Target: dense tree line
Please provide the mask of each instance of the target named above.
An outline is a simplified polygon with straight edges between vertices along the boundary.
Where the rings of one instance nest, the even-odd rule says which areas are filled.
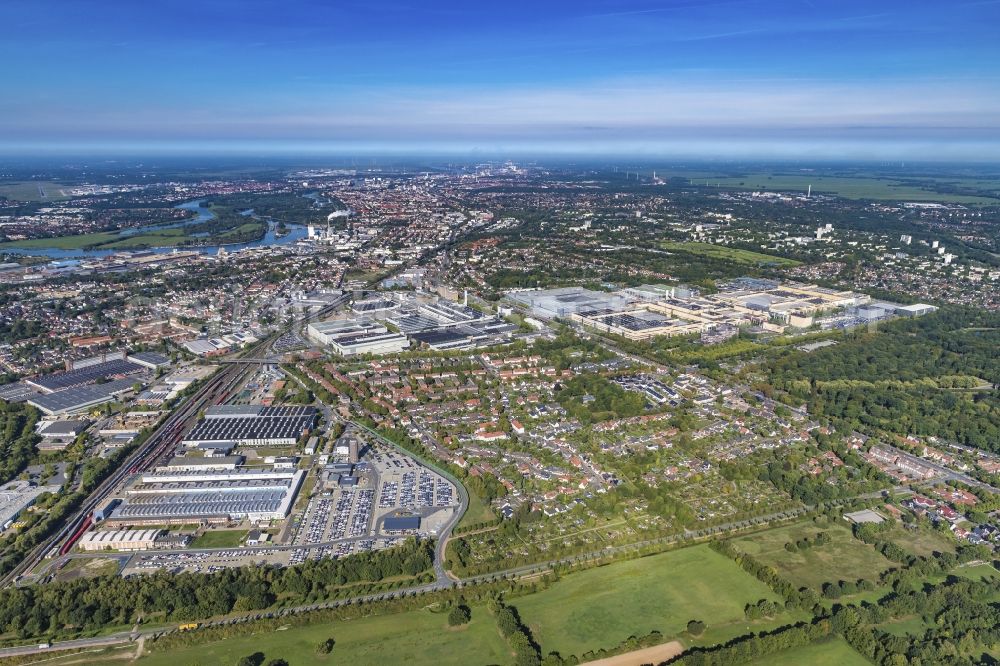
[[[199,619],[237,611],[261,610],[275,605],[279,598],[286,604],[331,598],[340,586],[361,581],[378,581],[395,576],[415,576],[429,569],[433,562],[433,542],[410,539],[398,547],[337,559],[323,559],[285,568],[267,566],[234,568],[210,574],[160,572],[147,576],[86,578],[37,586],[7,588],[0,592],[0,629],[20,637],[41,636],[66,630],[94,630],[117,624],[129,624],[138,617],[159,614],[169,621]]]
[[[36,445],[39,439],[34,429],[39,417],[38,411],[34,407],[24,404],[10,403],[0,400],[0,485],[19,475],[34,459],[37,454]]]
[[[515,654],[514,666],[539,666],[541,662],[540,648],[534,640],[529,629],[522,622],[516,608],[507,605],[500,600],[496,600],[491,605],[491,610],[494,614],[497,626]]]
[[[783,627],[770,632],[764,632],[738,637],[724,644],[714,646],[692,648],[670,663],[685,666],[722,666],[749,662],[790,649],[807,645],[829,636],[832,632],[830,622],[820,621],[809,624],[800,624]]]

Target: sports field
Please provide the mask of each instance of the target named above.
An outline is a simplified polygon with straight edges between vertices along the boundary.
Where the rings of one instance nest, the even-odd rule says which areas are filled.
[[[847,527],[837,523],[826,526],[817,526],[810,521],[757,533],[735,540],[734,544],[738,549],[775,568],[781,576],[797,587],[804,586],[819,590],[823,583],[864,578],[875,581],[880,573],[892,567],[892,563],[870,546],[854,538]],[[807,537],[813,539],[819,531],[826,531],[832,539],[829,544],[789,553],[784,547],[787,542],[794,542]]]
[[[662,245],[664,249],[683,252],[746,265],[770,264],[785,267],[798,266],[801,262],[787,258],[709,243],[693,242],[667,242]]]
[[[474,607],[470,624],[456,629],[447,626],[447,613],[433,613],[423,610],[275,631],[260,635],[242,637],[162,652],[155,652],[132,663],[151,666],[232,666],[242,656],[263,652],[266,660],[282,657],[293,666],[312,664],[350,664],[354,666],[394,664],[425,665],[458,664],[481,665],[510,663],[513,657],[497,629],[491,614],[484,607]],[[336,642],[331,654],[324,657],[316,654],[316,645],[331,637]]]
[[[709,626],[700,643],[707,643],[766,627],[765,623],[753,624],[746,622],[744,611],[746,603],[764,598],[778,600],[770,589],[738,568],[733,562],[703,545],[643,558],[569,574],[546,590],[508,601],[516,608],[545,654],[552,651],[579,656],[589,650],[614,647],[632,635],[640,636],[657,629],[667,639],[681,636],[690,620],[699,619]],[[784,624],[793,620],[783,613],[779,617]]]
[[[749,662],[750,666],[800,666],[808,664],[810,666],[870,666],[870,662],[848,644],[842,638],[836,637],[810,644],[806,646],[791,649]]]

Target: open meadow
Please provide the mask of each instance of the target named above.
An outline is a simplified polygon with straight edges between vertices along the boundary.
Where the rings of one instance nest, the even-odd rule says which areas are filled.
[[[806,586],[820,591],[823,583],[864,578],[874,580],[884,571],[892,567],[893,563],[876,551],[874,547],[855,539],[845,525],[834,523],[827,526],[816,525],[811,522],[802,522],[792,525],[757,533],[736,539],[733,543],[737,549],[754,557],[759,561],[775,568],[781,576],[797,587]],[[831,538],[830,543],[792,552],[785,549],[785,544],[805,538],[814,538],[821,531],[828,533]]]
[[[667,242],[662,244],[663,248],[669,251],[683,252],[745,265],[754,265],[767,264],[785,267],[799,266],[801,262],[783,257],[709,243],[695,242]]]
[[[294,666],[333,664],[350,664],[354,666],[397,664],[423,665],[458,664],[481,665],[510,663],[512,659],[508,646],[497,630],[493,617],[485,607],[473,607],[471,623],[455,629],[448,626],[446,612],[434,613],[424,609],[386,615],[273,631],[266,634],[240,637],[149,654],[135,662],[144,666],[231,666],[242,656],[263,652],[267,660],[281,657]],[[316,645],[329,638],[336,640],[331,655],[323,656],[316,654]]]
[[[658,631],[667,639],[682,636],[690,619],[706,622],[707,630],[695,643],[711,643],[750,631],[772,627],[774,623],[750,623],[745,619],[744,606],[764,598],[777,600],[776,595],[765,585],[744,572],[733,562],[703,544],[648,557],[613,564],[568,575],[543,592],[510,599],[545,654],[555,650],[564,656],[616,646],[628,637]],[[776,619],[781,624],[796,621],[783,611]]]

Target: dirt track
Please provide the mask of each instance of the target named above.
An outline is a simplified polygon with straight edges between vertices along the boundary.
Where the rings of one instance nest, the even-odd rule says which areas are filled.
[[[681,654],[685,649],[679,641],[670,642],[618,655],[584,663],[580,666],[642,666],[646,664],[658,664]]]

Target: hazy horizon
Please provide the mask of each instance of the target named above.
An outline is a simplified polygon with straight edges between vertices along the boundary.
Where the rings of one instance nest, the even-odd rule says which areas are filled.
[[[217,0],[150,5],[114,0],[97,4],[65,0],[5,3],[0,18],[10,29],[0,48],[6,61],[18,64],[0,74],[5,96],[0,103],[0,152],[7,153],[196,154],[200,153],[525,154],[700,158],[988,161],[1000,153],[1000,49],[992,29],[1000,23],[1000,3],[992,0],[952,3],[888,1],[874,5],[853,0],[826,7],[810,2],[711,1],[506,3],[497,8],[440,2],[375,4]]]

